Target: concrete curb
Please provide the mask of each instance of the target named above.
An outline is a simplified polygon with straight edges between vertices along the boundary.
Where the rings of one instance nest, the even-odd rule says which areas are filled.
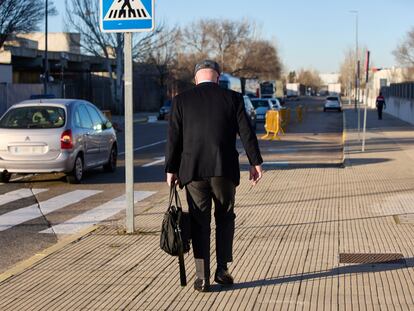
[[[30,258],[22,261],[18,263],[11,268],[0,274],[0,285],[6,281],[14,276],[18,275],[22,273],[26,270],[32,267],[42,260],[56,252],[62,249],[68,245],[77,242],[86,236],[97,230],[100,226],[97,225],[81,231],[76,234],[70,236],[65,238],[52,246],[46,249],[41,252],[36,254]]]

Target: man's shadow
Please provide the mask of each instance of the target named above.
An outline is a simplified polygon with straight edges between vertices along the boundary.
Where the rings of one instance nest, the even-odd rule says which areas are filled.
[[[211,292],[216,292],[237,290],[244,289],[266,286],[278,285],[287,283],[313,279],[333,277],[350,274],[391,271],[401,269],[410,268],[414,267],[414,257],[398,260],[394,262],[370,264],[359,264],[340,267],[329,270],[298,274],[291,275],[273,278],[269,278],[245,282],[237,283],[230,287],[226,287],[219,285],[211,285]]]

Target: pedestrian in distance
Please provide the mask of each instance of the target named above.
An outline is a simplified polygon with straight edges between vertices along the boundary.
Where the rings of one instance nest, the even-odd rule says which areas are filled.
[[[245,111],[242,94],[221,88],[218,84],[220,73],[219,65],[215,62],[210,60],[205,60],[195,65],[195,87],[178,95],[173,99],[169,124],[166,158],[167,185],[178,183],[181,187],[185,187],[191,222],[191,234],[196,271],[196,277],[193,289],[203,292],[209,291],[210,285],[210,231],[212,202],[214,201],[214,212],[216,227],[216,251],[217,267],[214,278],[216,283],[226,286],[232,285],[234,281],[228,269],[228,263],[233,262],[233,242],[235,227],[235,217],[234,209],[236,188],[240,182],[240,172],[238,154],[236,147],[237,134],[239,134],[250,163],[250,179],[252,184],[256,185],[262,177],[262,160],[256,135],[251,126]]]
[[[383,97],[381,92],[380,91],[379,95],[376,100],[376,106],[378,114],[378,119],[381,120],[382,120],[382,115],[383,109],[387,109],[386,108],[385,98]]]

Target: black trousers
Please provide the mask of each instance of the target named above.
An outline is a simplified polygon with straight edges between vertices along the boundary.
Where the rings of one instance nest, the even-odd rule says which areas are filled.
[[[377,106],[378,118],[380,120],[382,120],[383,106]]]
[[[216,250],[217,264],[225,264],[233,260],[232,254],[235,225],[235,218],[234,209],[236,188],[233,182],[223,177],[212,177],[197,181],[193,181],[186,185],[187,198],[191,222],[193,252],[195,260],[197,277],[204,279],[210,277],[210,245],[211,223],[211,209],[213,200],[215,207],[214,212],[216,227]]]

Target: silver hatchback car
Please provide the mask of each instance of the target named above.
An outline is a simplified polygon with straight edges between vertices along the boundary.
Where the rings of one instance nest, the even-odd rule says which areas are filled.
[[[0,120],[0,182],[9,182],[12,173],[53,173],[62,172],[66,174],[68,183],[80,183],[85,170],[101,166],[107,171],[112,172],[116,170],[117,156],[117,137],[111,123],[94,105],[84,100],[66,99],[42,99],[22,102],[11,107]]]

